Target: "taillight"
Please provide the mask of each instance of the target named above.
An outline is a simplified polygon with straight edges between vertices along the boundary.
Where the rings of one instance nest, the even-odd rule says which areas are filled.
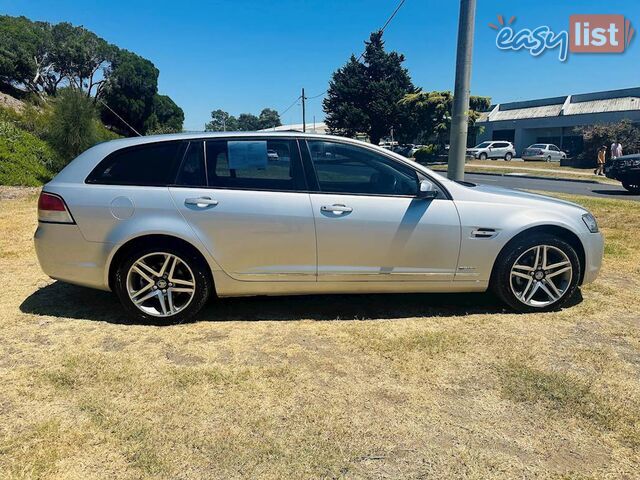
[[[38,202],[38,220],[43,222],[72,224],[75,223],[62,198],[58,195],[45,192],[41,192]]]

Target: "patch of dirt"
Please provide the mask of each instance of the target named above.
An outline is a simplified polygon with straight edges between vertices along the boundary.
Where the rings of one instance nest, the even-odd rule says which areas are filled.
[[[5,93],[0,92],[0,107],[3,107],[11,109],[19,113],[23,110],[25,106],[24,102],[13,97]]]
[[[41,187],[22,187],[4,186],[0,185],[0,201],[5,200],[13,200],[18,199],[25,198],[39,194]]]

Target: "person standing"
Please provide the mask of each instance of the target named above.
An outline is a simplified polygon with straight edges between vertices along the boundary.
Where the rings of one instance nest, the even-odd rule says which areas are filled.
[[[619,140],[616,140],[612,143],[611,148],[611,158],[614,159],[618,158],[618,157],[622,156],[622,145],[617,141]]]
[[[621,143],[618,141],[617,140],[616,158],[623,156],[623,152]]]
[[[600,176],[604,176],[604,167],[606,160],[606,151],[607,147],[603,145],[598,149],[597,154],[597,167],[594,171],[594,174]],[[614,152],[612,144],[612,152]]]

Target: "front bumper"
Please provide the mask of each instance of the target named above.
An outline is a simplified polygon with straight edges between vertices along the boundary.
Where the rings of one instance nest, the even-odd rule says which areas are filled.
[[[105,270],[109,255],[115,245],[108,243],[86,241],[76,224],[58,224],[39,222],[34,238],[36,253],[43,272],[51,278],[78,285],[105,290],[110,290],[106,282]]]
[[[600,233],[588,233],[582,235],[581,239],[585,252],[585,262],[583,279],[582,284],[587,284],[593,282],[597,277],[601,268],[604,254],[604,236]]]

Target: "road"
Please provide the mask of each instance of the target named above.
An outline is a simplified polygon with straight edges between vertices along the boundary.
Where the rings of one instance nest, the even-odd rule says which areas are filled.
[[[554,192],[582,195],[604,198],[640,201],[640,195],[631,195],[621,186],[583,182],[526,178],[515,176],[509,176],[466,173],[465,180],[474,183],[526,190],[534,190]],[[447,175],[443,171],[441,175]]]

